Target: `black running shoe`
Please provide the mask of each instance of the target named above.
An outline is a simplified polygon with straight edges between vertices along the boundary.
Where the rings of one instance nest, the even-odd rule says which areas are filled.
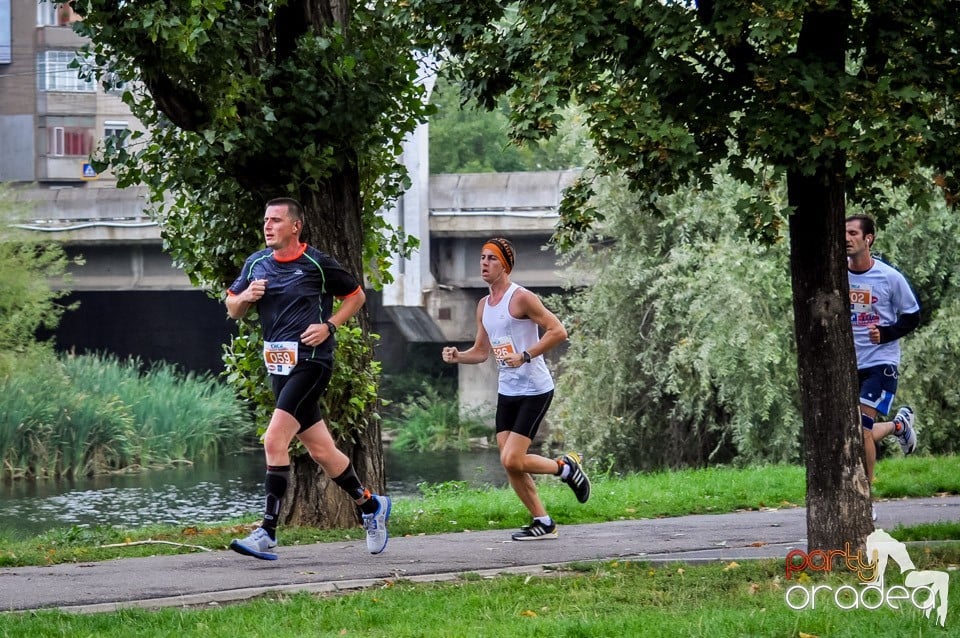
[[[513,534],[512,539],[516,541],[545,540],[558,538],[557,526],[554,522],[548,527],[539,521],[535,519],[530,525],[522,527],[520,531]]]
[[[581,465],[582,461],[580,456],[575,452],[571,452],[564,455],[559,462],[570,467],[571,471],[566,479],[562,479],[573,491],[577,499],[581,503],[586,503],[590,497],[591,488],[589,479],[583,470]]]

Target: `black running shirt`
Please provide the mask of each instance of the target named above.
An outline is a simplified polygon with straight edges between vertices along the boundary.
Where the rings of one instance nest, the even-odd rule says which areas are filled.
[[[248,257],[240,274],[227,290],[229,295],[241,294],[253,279],[267,279],[265,294],[256,304],[265,341],[298,341],[298,360],[331,361],[336,340],[330,337],[316,347],[299,343],[299,337],[310,324],[325,322],[332,315],[334,297],[344,298],[361,290],[358,281],[331,256],[307,244],[301,244],[300,254],[292,260],[282,261],[275,258],[272,249],[267,248]]]

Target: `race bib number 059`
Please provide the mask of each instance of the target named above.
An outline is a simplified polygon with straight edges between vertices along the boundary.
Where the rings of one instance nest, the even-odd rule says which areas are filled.
[[[264,343],[263,357],[269,374],[288,376],[297,363],[298,346],[298,342],[287,341],[279,342],[268,342]]]

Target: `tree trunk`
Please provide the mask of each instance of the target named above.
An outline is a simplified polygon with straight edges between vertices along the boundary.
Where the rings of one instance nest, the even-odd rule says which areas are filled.
[[[305,208],[304,240],[330,254],[362,282],[363,278],[363,235],[361,213],[360,183],[355,158],[351,158],[348,168],[330,179],[321,191],[304,190],[299,197]],[[359,513],[349,496],[321,472],[320,467],[304,450],[293,457],[291,481],[281,514],[283,524],[333,528],[351,527],[359,522]],[[365,486],[375,492],[383,494],[385,483],[380,423],[372,417],[375,407],[367,405],[365,428],[339,437],[334,433],[338,448],[350,458],[358,475]],[[369,357],[362,365],[369,365],[372,359],[373,341],[369,335],[369,321],[365,308],[356,315],[367,341]],[[335,356],[334,374],[349,374]],[[331,413],[324,416],[337,421],[336,406],[330,406]]]
[[[866,476],[852,335],[849,320],[849,289],[846,268],[844,225],[845,207],[842,177],[825,171],[806,177],[792,171],[788,176],[788,197],[794,211],[790,219],[790,239],[794,318],[803,423],[803,441],[806,466],[808,550],[859,548],[873,528],[870,513],[870,488]]]

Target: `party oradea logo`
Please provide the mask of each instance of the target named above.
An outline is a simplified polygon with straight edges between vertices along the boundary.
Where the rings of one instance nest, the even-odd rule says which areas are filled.
[[[809,582],[793,585],[786,589],[785,599],[788,606],[796,610],[810,609],[831,604],[845,610],[860,609],[876,610],[884,606],[897,610],[909,605],[921,610],[928,619],[935,608],[940,627],[945,626],[947,607],[949,578],[947,572],[930,570],[918,570],[908,554],[905,544],[895,539],[882,529],[877,529],[866,538],[865,550],[852,551],[848,542],[845,550],[815,550],[809,553],[796,549],[788,552],[785,563],[785,574],[788,581],[799,575],[798,580],[807,572],[831,572],[835,570],[846,570],[857,574],[860,581],[859,586],[846,584],[838,586]],[[902,584],[888,584],[885,580],[885,573],[890,560],[899,566],[903,580]]]

